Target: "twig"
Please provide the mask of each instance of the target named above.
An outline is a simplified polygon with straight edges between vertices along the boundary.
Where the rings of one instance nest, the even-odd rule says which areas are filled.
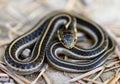
[[[85,73],[79,76],[69,80],[64,83],[74,82],[85,77],[95,73],[105,68],[102,66],[100,67],[99,67],[91,71]]]
[[[109,56],[111,57],[107,59],[109,60],[112,60],[119,57],[115,54],[116,55]]]
[[[116,84],[120,78],[120,72],[118,73],[117,73],[113,76],[112,76],[108,82],[108,84]],[[107,84],[106,82],[105,84]]]
[[[112,67],[110,68],[105,70],[104,72],[107,72],[120,67],[120,65],[116,65],[118,66]]]
[[[86,84],[87,83],[82,80],[78,80],[78,83],[82,84]]]
[[[0,64],[0,69],[11,77],[18,83],[21,84],[30,84],[30,82],[26,81],[24,81],[24,82],[15,76],[14,73],[13,73],[9,71],[8,70],[4,65]]]
[[[120,61],[116,61],[114,62],[113,62],[105,66],[107,68],[109,68],[115,65],[116,64],[120,63]]]
[[[47,84],[52,84],[50,80],[44,72],[42,76],[44,77],[44,78]]]
[[[77,80],[76,82],[80,83],[81,84],[87,84],[82,80]],[[69,74],[70,78],[74,78],[74,76],[70,74],[70,76]]]
[[[16,77],[25,82],[29,84],[32,83],[30,81],[22,76],[15,74],[14,74]]]
[[[92,79],[87,78],[83,78],[83,80],[91,82],[97,84],[103,84],[100,82],[96,81]]]
[[[111,76],[110,78],[103,82],[103,84],[109,84],[109,83],[114,77],[115,76]]]
[[[10,43],[11,41],[12,40],[4,39],[6,40],[1,40],[0,43],[0,47],[1,47]]]
[[[7,74],[3,73],[0,72],[0,77],[9,77]]]
[[[95,80],[99,77],[100,77],[100,75],[104,72],[105,68],[104,68],[92,79]]]
[[[10,32],[16,34],[17,35],[21,35],[23,33],[21,32],[16,31],[22,27],[22,24],[19,24],[13,28],[10,24],[9,25],[8,23],[6,28],[10,30]]]
[[[30,81],[23,77],[13,73],[8,70],[5,66],[6,64],[4,62],[0,61],[0,69],[4,72],[6,73],[10,76],[16,81],[19,80],[19,79],[23,81],[28,84],[30,84]],[[18,80],[16,80],[16,79],[17,79]],[[18,81],[18,82],[19,82],[20,81]]]
[[[45,65],[44,69],[43,67],[40,73],[37,78],[33,81],[32,82],[31,84],[36,84],[38,80],[41,76],[46,70],[48,67],[48,65]]]

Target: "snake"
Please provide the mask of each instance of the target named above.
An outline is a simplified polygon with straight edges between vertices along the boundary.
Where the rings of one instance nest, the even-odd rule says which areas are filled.
[[[8,67],[9,68],[20,74],[30,74],[40,70],[43,66],[45,61],[46,61],[52,66],[57,69],[62,71],[75,72],[85,72],[91,70],[104,64],[104,63],[114,50],[115,46],[114,40],[112,40],[112,39],[102,27],[93,21],[82,15],[76,14],[77,13],[65,12],[55,12],[50,14],[49,14],[44,17],[38,21],[36,25],[29,31],[18,37],[11,42],[7,47],[5,51],[5,54],[4,59]],[[76,45],[82,38],[78,36],[78,32],[83,32],[89,36],[94,41],[92,45],[88,48],[83,48],[77,45]],[[23,53],[27,48],[29,51],[29,56],[26,57],[20,53]],[[61,54],[70,58],[71,59],[65,59],[60,57],[59,54]],[[73,59],[75,60],[70,60]]]

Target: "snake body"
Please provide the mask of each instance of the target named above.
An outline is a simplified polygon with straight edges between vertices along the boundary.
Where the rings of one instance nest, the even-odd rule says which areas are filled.
[[[70,13],[62,12],[56,12],[58,13],[50,14],[48,15],[41,20],[35,25],[33,29],[22,35],[11,42],[6,49],[5,55],[4,58],[7,65],[11,68],[17,72],[21,74],[29,74],[37,71],[41,68],[43,64],[45,59],[47,58],[48,62],[54,67],[58,69],[67,71],[72,72],[83,72],[91,70],[103,64],[110,55],[114,50],[115,44],[114,46],[114,42],[109,36],[99,25],[85,17],[80,15]],[[79,31],[83,31],[89,35],[91,36],[94,41],[94,45],[87,49],[85,49],[80,47],[76,45],[76,43],[79,38],[77,39],[77,30]],[[21,54],[26,48],[32,50],[29,57],[25,58],[26,59],[21,59]],[[63,54],[69,57],[80,61],[81,62],[75,62],[70,60],[66,60],[59,57],[58,54]],[[85,60],[83,61],[80,60]]]

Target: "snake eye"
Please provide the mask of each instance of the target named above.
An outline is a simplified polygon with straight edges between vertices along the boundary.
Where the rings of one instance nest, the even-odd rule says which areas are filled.
[[[78,41],[76,40],[78,39],[74,39],[74,42]]]

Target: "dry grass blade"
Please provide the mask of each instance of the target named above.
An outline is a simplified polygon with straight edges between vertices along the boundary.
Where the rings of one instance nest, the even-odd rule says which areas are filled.
[[[109,84],[109,83],[114,77],[115,76],[111,76],[110,78],[103,82],[103,84]]]
[[[51,82],[51,81],[44,72],[42,75],[44,78],[47,84],[54,84],[52,83]]]
[[[15,84],[15,81],[10,77],[6,74],[1,71],[0,72],[0,84]]]
[[[119,63],[120,63],[120,61],[116,61],[114,62],[113,62],[105,66],[106,68],[110,68],[115,65]]]
[[[22,24],[19,24],[13,28],[12,28],[10,24],[9,25],[8,23],[6,28],[10,30],[8,31],[17,35],[21,35],[23,33],[21,32],[16,31],[22,27]]]
[[[1,61],[0,60],[0,64],[6,65],[5,64],[5,63]]]
[[[46,70],[48,67],[47,63],[42,69],[40,73],[37,78],[33,81],[32,82],[31,84],[36,84],[38,80],[41,76]]]
[[[1,40],[0,43],[0,47],[1,47],[10,43],[11,41],[12,40],[4,39],[6,40]]]
[[[87,78],[83,78],[83,80],[94,83],[95,84],[103,84],[100,82],[96,81],[92,79]]]
[[[15,76],[17,75],[13,73],[7,69],[4,65],[4,63],[3,65],[1,61],[0,65],[0,69],[11,77],[18,83],[21,84],[31,84],[29,83],[31,82],[26,79],[19,76]],[[19,79],[19,77],[20,77],[20,78]],[[24,80],[21,80],[22,79]]]
[[[81,84],[85,84],[87,83],[82,80],[78,80],[76,82]],[[69,73],[70,78],[74,78],[74,76],[70,74]]]
[[[29,80],[22,76],[15,74],[14,74],[16,77],[25,82],[29,84],[31,83]]]
[[[120,78],[120,72],[117,73],[113,76],[112,76],[107,80],[102,84],[117,84],[117,83]]]
[[[7,74],[3,73],[0,72],[0,77],[9,77]]]
[[[91,71],[85,73],[79,76],[69,80],[64,83],[74,82],[85,77],[95,73],[105,68],[102,66],[100,67],[99,67]]]
[[[99,77],[100,77],[100,75],[104,72],[105,68],[104,68],[92,79],[95,80]]]
[[[108,58],[108,60],[112,60],[118,58],[118,56],[116,54],[111,56]]]
[[[115,66],[105,70],[104,72],[106,72],[116,69],[120,67],[120,65],[116,65],[118,66]]]
[[[117,84],[117,83],[120,78],[120,71],[117,75],[116,73],[114,77],[109,83],[110,84]]]
[[[78,83],[81,84],[85,84],[87,83],[82,80],[78,80]]]
[[[26,84],[24,82],[14,76],[13,73],[9,72],[6,70],[5,71],[5,66],[4,66],[0,64],[0,69],[11,77],[18,83],[21,84]]]

